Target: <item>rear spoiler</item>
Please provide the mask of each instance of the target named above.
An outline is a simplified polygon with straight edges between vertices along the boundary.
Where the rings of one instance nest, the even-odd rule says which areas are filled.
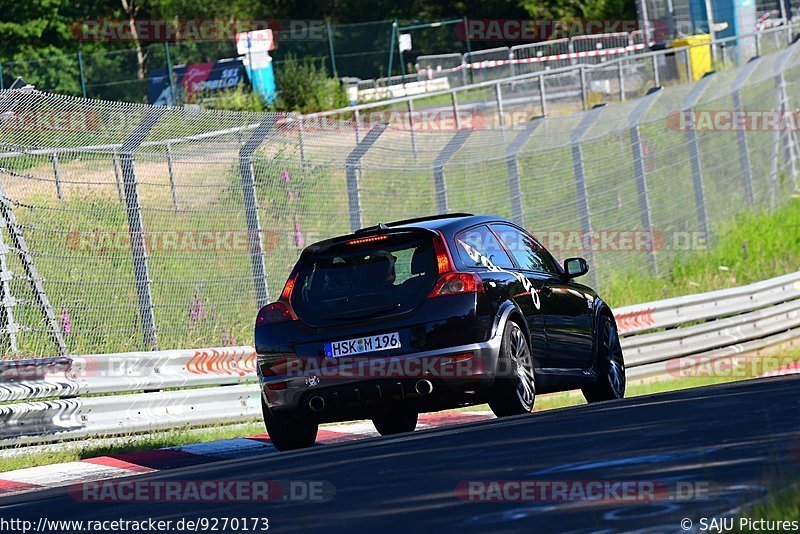
[[[384,235],[401,236],[406,235],[410,236],[415,234],[419,235],[438,236],[438,232],[435,230],[421,227],[413,228],[390,228],[385,225],[378,225],[374,227],[360,229],[354,233],[325,240],[311,245],[306,248],[301,255],[326,252],[334,247],[347,244],[347,242],[380,235]]]

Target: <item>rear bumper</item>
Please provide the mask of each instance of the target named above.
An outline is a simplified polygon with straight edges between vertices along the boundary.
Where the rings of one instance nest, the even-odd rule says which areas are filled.
[[[437,409],[470,401],[481,388],[492,385],[502,335],[496,335],[488,341],[416,353],[383,357],[374,356],[342,360],[329,360],[316,364],[310,359],[303,360],[302,367],[286,375],[261,378],[262,393],[268,407],[277,414],[283,412],[302,413],[324,422],[366,417],[393,404],[406,404],[422,411]],[[422,380],[428,380],[433,387],[431,393],[418,393],[416,385]],[[312,398],[317,409],[323,403],[323,410],[315,410],[308,406]]]

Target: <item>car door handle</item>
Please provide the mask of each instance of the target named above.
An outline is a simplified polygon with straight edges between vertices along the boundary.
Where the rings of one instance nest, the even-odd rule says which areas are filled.
[[[553,291],[551,287],[550,286],[544,285],[541,289],[541,294],[542,292],[543,296],[548,297],[552,295]]]

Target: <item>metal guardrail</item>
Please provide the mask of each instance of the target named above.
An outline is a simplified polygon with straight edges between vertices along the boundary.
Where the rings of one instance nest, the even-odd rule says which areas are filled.
[[[74,439],[135,433],[195,426],[256,420],[261,416],[255,372],[256,358],[253,346],[100,355],[0,362],[0,403],[0,443],[0,447],[12,447]],[[616,309],[615,313],[623,339],[629,378],[635,379],[665,373],[680,367],[686,358],[707,361],[760,350],[800,339],[800,272],[744,286]]]

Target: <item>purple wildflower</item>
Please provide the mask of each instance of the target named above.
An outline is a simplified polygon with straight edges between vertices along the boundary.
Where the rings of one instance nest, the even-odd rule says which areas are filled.
[[[70,317],[64,306],[62,306],[60,320],[61,318],[61,323],[62,329],[65,334],[70,334],[71,330],[71,322]]]

